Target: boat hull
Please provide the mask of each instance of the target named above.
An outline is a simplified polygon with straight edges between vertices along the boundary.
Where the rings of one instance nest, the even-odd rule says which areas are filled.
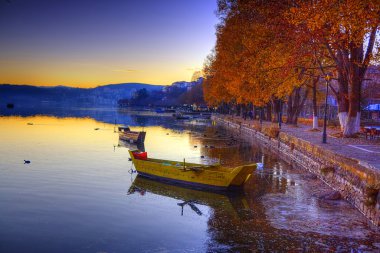
[[[188,188],[193,189],[207,190],[214,191],[224,191],[237,187],[230,186],[224,187],[226,186],[217,186],[192,182],[182,180],[167,178],[150,174],[145,173],[140,171],[140,173],[138,170],[138,174],[143,177],[153,180],[172,185],[177,185]],[[239,186],[238,189],[242,189]]]

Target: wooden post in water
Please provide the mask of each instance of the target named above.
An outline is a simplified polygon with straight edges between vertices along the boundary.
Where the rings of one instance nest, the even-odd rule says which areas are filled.
[[[185,171],[186,168],[185,163],[185,159],[184,157],[183,164],[183,168]]]

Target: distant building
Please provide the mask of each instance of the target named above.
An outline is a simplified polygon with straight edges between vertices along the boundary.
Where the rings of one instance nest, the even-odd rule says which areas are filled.
[[[199,78],[194,81],[190,82],[184,81],[179,81],[175,82],[170,85],[166,86],[163,87],[162,90],[164,93],[167,93],[172,89],[176,88],[185,89],[188,91],[194,86],[197,84],[202,83],[203,79],[203,77],[197,77]]]

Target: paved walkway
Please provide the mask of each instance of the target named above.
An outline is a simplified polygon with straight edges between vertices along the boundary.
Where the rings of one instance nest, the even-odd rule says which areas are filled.
[[[297,126],[290,126],[282,123],[281,131],[298,138],[302,139],[319,146],[328,149],[344,156],[358,160],[360,164],[368,168],[374,168],[380,171],[380,138],[373,140],[365,139],[365,137],[357,138],[337,138],[330,135],[340,132],[338,130],[327,128],[327,144],[322,144],[322,131],[310,131],[312,126],[300,124]],[[253,124],[253,120],[243,120],[242,118],[234,116],[233,121],[240,122],[244,125],[248,126]],[[269,122],[262,122],[265,125],[274,124]]]

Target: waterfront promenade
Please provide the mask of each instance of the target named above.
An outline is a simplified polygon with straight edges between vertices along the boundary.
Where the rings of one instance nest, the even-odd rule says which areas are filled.
[[[320,131],[311,131],[311,125],[299,124],[297,126],[289,125],[283,123],[280,131],[294,137],[301,139],[319,147],[326,149],[351,159],[357,160],[358,164],[370,169],[374,169],[380,171],[380,138],[374,139],[367,139],[363,136],[356,138],[338,138],[334,136],[340,131],[335,128],[327,128],[327,144],[322,143],[322,127],[319,128]],[[241,117],[228,115],[228,116],[217,115],[223,117],[232,122],[240,124],[244,126],[253,128],[254,123],[258,124],[258,120],[245,120]],[[268,126],[275,123],[263,121],[263,127]]]

